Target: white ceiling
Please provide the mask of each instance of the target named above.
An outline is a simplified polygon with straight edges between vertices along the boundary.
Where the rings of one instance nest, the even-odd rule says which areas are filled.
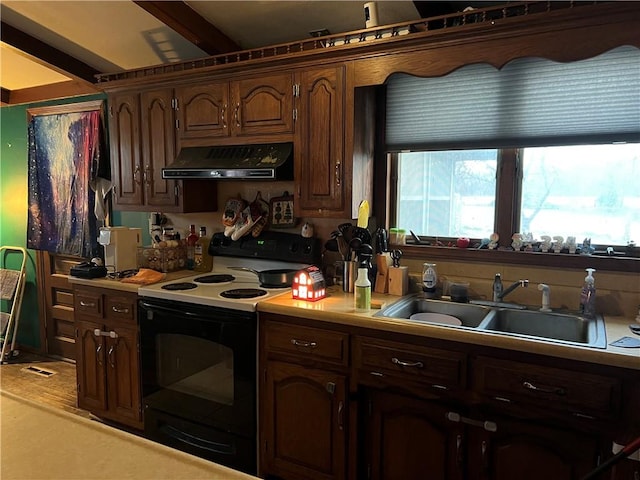
[[[209,55],[170,28],[138,5],[128,0],[92,1],[57,1],[1,0],[1,21],[87,64],[102,73],[106,73],[204,57]],[[326,28],[333,34],[364,28],[363,1],[188,1],[184,2],[243,49],[253,48],[309,38],[309,32]],[[66,81],[72,77],[2,42],[0,52],[0,86],[7,90],[16,90]],[[377,1],[379,24],[387,24],[414,20],[421,18],[412,1]]]

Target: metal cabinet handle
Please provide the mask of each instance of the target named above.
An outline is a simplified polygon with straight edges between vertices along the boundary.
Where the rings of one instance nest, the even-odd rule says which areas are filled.
[[[116,306],[112,306],[112,311],[116,313],[128,314],[129,312],[129,308],[120,308]]]
[[[81,306],[86,307],[94,308],[96,307],[96,303],[94,302],[86,302],[81,300],[80,303]]]
[[[344,420],[343,416],[344,408],[344,403],[343,401],[339,401],[338,408],[338,426],[339,430],[343,430],[344,426]]]
[[[456,438],[456,459],[458,466],[462,466],[463,462],[462,448],[462,444],[463,440],[462,435],[458,434]]]
[[[100,353],[102,349],[102,343],[100,343],[97,347],[95,352],[96,354],[96,358],[98,365],[102,366],[103,364],[102,362]]]
[[[145,165],[144,176],[144,181],[147,186],[150,186],[152,182],[151,168],[148,164],[146,167]]]
[[[543,393],[550,393],[555,394],[561,396],[565,396],[566,392],[564,388],[549,386],[541,385],[539,386],[525,380],[522,384],[523,388],[533,391]]]
[[[394,356],[391,360],[392,363],[398,365],[406,367],[410,367],[423,368],[424,366],[423,362],[418,361],[414,362],[408,361],[402,361],[395,357]]]
[[[227,104],[224,104],[221,110],[221,121],[224,129],[228,128],[227,127],[226,116]]]
[[[293,339],[291,339],[291,343],[296,346],[310,348],[315,348],[317,347],[317,343],[312,341],[308,341]]]
[[[138,165],[136,165],[133,175],[134,179],[134,181],[137,185],[141,185],[142,181],[141,183],[140,175],[141,173],[140,166]]]
[[[241,122],[240,121],[240,116],[239,112],[240,108],[240,103],[237,103],[235,108],[234,117],[235,119],[236,127],[240,127]]]
[[[335,169],[336,185],[339,186],[341,185],[341,163],[339,160],[336,162]]]
[[[488,468],[487,447],[487,441],[483,440],[480,447],[481,449],[481,455],[483,468]]]
[[[113,345],[109,348],[108,353],[109,363],[112,368],[115,368],[115,364],[113,354],[115,346],[116,345]]]

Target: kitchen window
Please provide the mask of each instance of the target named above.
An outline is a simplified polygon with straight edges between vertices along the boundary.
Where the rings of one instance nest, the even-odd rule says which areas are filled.
[[[640,242],[640,183],[632,180],[640,177],[640,144],[581,145],[542,147],[527,147],[515,150],[485,149],[477,150],[405,152],[394,155],[397,166],[397,194],[395,206],[395,225],[433,239],[450,239],[459,237],[486,238],[496,230],[495,216],[510,216],[516,211],[513,232],[530,233],[539,240],[541,235],[575,237],[579,245],[587,237],[596,245],[625,247],[630,241]],[[496,201],[497,172],[522,172],[507,181],[513,184],[513,190],[521,192],[519,208],[513,210],[513,201],[506,192]]]
[[[499,70],[488,64],[468,65],[442,77],[420,78],[402,74],[392,75],[387,84],[386,145],[391,161],[392,198],[390,225],[411,230],[422,237],[446,242],[461,236],[482,239],[494,232],[500,233],[502,247],[510,245],[512,233],[530,233],[538,240],[543,236],[574,236],[579,246],[586,237],[596,246],[612,246],[619,251],[632,241],[640,244],[640,184],[635,179],[640,176],[640,52],[636,47],[623,46],[589,59],[566,63],[560,63],[538,58],[524,58],[512,61]]]

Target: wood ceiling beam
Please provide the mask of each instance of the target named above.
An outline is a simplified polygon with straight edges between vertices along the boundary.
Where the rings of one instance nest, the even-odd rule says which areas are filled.
[[[84,80],[92,83],[96,83],[95,75],[101,73],[92,67],[79,60],[4,22],[0,22],[0,35],[1,41],[27,54],[40,61],[43,65],[61,72],[72,77]]]
[[[4,105],[8,105],[10,102],[11,91],[4,88],[0,87],[0,104]]]
[[[210,56],[242,50],[235,42],[182,1],[133,1],[136,4],[204,51]]]
[[[95,85],[82,80],[70,80],[62,82],[39,86],[13,90],[10,91],[10,97],[6,105],[13,105],[39,102],[58,99],[88,95],[102,93]]]

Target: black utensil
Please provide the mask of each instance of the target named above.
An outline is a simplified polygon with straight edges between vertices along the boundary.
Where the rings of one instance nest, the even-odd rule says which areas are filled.
[[[397,249],[391,251],[391,255],[393,267],[398,268],[400,265],[400,260],[402,256],[402,251]]]

